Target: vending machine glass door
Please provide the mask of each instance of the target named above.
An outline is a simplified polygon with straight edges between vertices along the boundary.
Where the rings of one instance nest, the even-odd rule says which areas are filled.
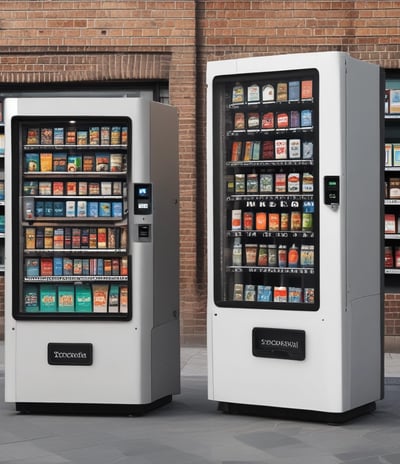
[[[319,75],[316,69],[215,77],[213,84],[213,120],[214,222],[214,299],[217,306],[274,309],[318,310],[319,306],[319,203],[318,180],[319,138],[318,125]]]

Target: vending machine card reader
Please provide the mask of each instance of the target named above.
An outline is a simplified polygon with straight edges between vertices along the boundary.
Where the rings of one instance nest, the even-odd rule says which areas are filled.
[[[325,204],[329,205],[333,209],[337,209],[339,205],[339,176],[324,176],[324,200]]]

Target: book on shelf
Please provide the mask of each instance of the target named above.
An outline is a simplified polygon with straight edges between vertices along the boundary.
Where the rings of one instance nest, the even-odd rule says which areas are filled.
[[[86,196],[88,193],[88,182],[86,181],[82,181],[78,182],[78,194],[84,196]]]
[[[53,204],[53,213],[54,217],[65,217],[65,202],[63,201],[54,201]]]
[[[101,195],[104,196],[111,196],[112,194],[112,182],[106,181],[104,181],[100,183],[100,187]]]
[[[392,166],[393,165],[392,148],[392,143],[385,143],[385,166],[388,167]]]
[[[112,274],[112,259],[108,258],[104,258],[103,263],[103,271],[105,276],[111,276]]]
[[[102,258],[98,258],[97,261],[97,274],[95,275],[102,276],[104,275],[104,259]]]
[[[53,153],[53,171],[60,172],[66,172],[67,170],[67,153]]]
[[[67,168],[68,172],[82,171],[82,155],[76,154],[73,155],[68,155],[67,160]]]
[[[111,153],[110,156],[110,171],[113,172],[121,172],[122,170],[122,162],[123,158],[122,154],[118,153]]]
[[[92,145],[99,145],[100,141],[100,128],[96,126],[89,128],[89,144]]]
[[[92,249],[97,249],[97,229],[92,227],[92,228],[89,229],[89,248]]]
[[[5,135],[2,133],[0,133],[0,155],[4,155],[5,151]]]
[[[75,249],[79,249],[81,246],[81,229],[77,227],[73,227],[72,230],[72,248]]]
[[[39,195],[44,196],[48,196],[52,195],[52,182],[50,181],[39,181]]]
[[[272,140],[267,140],[263,142],[262,156],[261,154],[261,156],[263,160],[270,160],[274,159],[274,141]]]
[[[98,217],[98,202],[96,201],[88,201],[87,204],[87,216],[90,217]]]
[[[393,114],[394,113],[400,113],[400,89],[390,89],[389,94],[389,113]]]
[[[107,247],[107,228],[103,227],[99,227],[97,230],[97,248],[102,249],[108,248]]]
[[[67,200],[65,203],[65,213],[66,217],[75,217],[76,215],[76,201],[72,200]]]
[[[243,141],[235,141],[232,143],[231,156],[231,161],[235,162],[241,160],[242,142]]]
[[[118,229],[110,227],[107,232],[107,248],[110,249],[115,249],[116,247],[116,237]]]
[[[54,247],[54,228],[49,226],[50,227],[44,227],[44,248],[47,249],[53,249]]]
[[[92,284],[93,302],[93,312],[98,313],[106,313],[108,309],[108,296],[109,288],[108,284]]]
[[[392,162],[393,166],[400,166],[400,144],[398,143],[393,143],[392,146]]]
[[[117,313],[119,312],[120,300],[120,290],[119,285],[115,284],[111,284],[109,289],[108,312],[111,313]]]
[[[123,276],[128,276],[128,258],[129,257],[125,256],[121,258],[120,263],[120,275]]]
[[[92,289],[90,285],[81,284],[83,285],[78,285],[75,289],[75,311],[78,312],[88,313],[92,312]]]
[[[53,244],[54,249],[63,249],[64,247],[64,228],[62,227],[57,227],[54,229]]]
[[[117,145],[121,144],[121,127],[117,126],[112,126],[111,129],[111,133],[110,137],[111,145]]]
[[[53,258],[48,258],[42,257],[40,260],[40,275],[43,276],[48,277],[53,276]]]
[[[285,101],[287,101],[288,97],[288,86],[286,82],[278,82],[277,85],[277,91],[276,100],[280,102]]]
[[[53,260],[53,268],[54,276],[62,276],[63,274],[63,258],[61,257],[54,257]]]
[[[40,141],[40,132],[39,128],[28,128],[27,131],[26,144],[29,145],[39,145]]]
[[[32,312],[38,312],[39,310],[39,290],[37,285],[30,284],[26,284],[24,287],[24,308],[25,312],[29,313]]]
[[[53,143],[53,129],[51,128],[41,128],[40,133],[40,144],[43,145],[52,145]]]
[[[65,144],[70,145],[76,145],[76,129],[72,127],[68,128],[67,128],[65,140]]]
[[[313,81],[311,80],[305,80],[301,81],[301,99],[304,100],[309,100],[313,98]]]
[[[121,259],[119,258],[112,258],[112,262],[111,264],[112,268],[111,272],[112,276],[120,276],[120,269]]]
[[[73,274],[73,261],[72,259],[68,257],[64,257],[63,260],[63,275],[66,276],[72,276]]]
[[[64,145],[64,128],[62,127],[56,127],[55,129],[54,127],[53,137],[54,141],[54,145]]]
[[[300,98],[300,82],[298,81],[289,81],[288,86],[288,97],[289,101],[298,101]]]
[[[66,284],[64,285],[58,285],[58,312],[75,312],[75,295],[74,286]]]
[[[109,171],[110,163],[110,154],[108,153],[96,153],[95,156],[95,167],[97,172],[105,172]]]
[[[313,142],[311,141],[303,141],[302,146],[302,158],[305,159],[313,159]]]
[[[385,223],[385,234],[395,234],[396,232],[396,218],[395,214],[392,214],[386,213],[384,217]]]
[[[60,196],[64,195],[64,182],[60,181],[54,181],[52,184],[52,194],[55,196]]]
[[[39,153],[26,153],[25,156],[25,171],[28,172],[38,172],[40,169],[40,160]]]
[[[122,185],[123,185],[121,181],[114,181],[112,185],[112,195],[119,196],[121,196],[123,193],[123,189]]]
[[[72,231],[71,227],[65,227],[64,230],[64,248],[67,249],[71,249],[72,245]]]
[[[95,160],[94,155],[86,154],[84,155],[83,156],[83,171],[88,172],[96,171],[95,170]]]
[[[128,311],[128,287],[124,285],[121,285],[120,288],[120,313],[127,313]]]
[[[102,126],[100,130],[100,134],[101,140],[100,138],[101,145],[110,145],[110,127],[108,126]]]
[[[39,190],[38,189],[39,184],[38,181],[34,180],[35,181],[24,181],[23,188],[23,194],[26,196],[34,196],[38,195]]]
[[[78,276],[82,275],[82,258],[74,258],[73,261],[73,274],[74,276]]]
[[[81,248],[85,249],[89,248],[89,228],[87,227],[83,227],[81,230]]]
[[[26,258],[25,261],[25,275],[28,277],[38,276],[40,275],[40,271],[39,258],[34,257],[36,258]]]
[[[25,228],[25,248],[28,249],[35,249],[36,247],[36,228],[32,227],[29,227]]]
[[[82,258],[82,275],[84,276],[88,276],[90,275],[90,271],[89,258]]]
[[[88,187],[88,194],[91,195],[100,195],[100,183],[98,182],[89,182]]]
[[[111,217],[111,202],[107,202],[101,201],[99,203],[99,217]]]
[[[128,141],[128,127],[126,126],[122,126],[121,129],[121,141],[120,141],[122,145],[127,145]]]
[[[84,130],[78,130],[76,134],[77,145],[87,145],[88,143],[88,131]]]
[[[36,228],[36,248],[39,249],[43,249],[44,247],[44,227],[41,226]]]
[[[77,217],[86,217],[87,215],[87,201],[85,200],[78,200],[77,203]]]
[[[52,201],[45,201],[44,204],[44,216],[47,217],[54,217],[54,202]]]
[[[77,182],[73,181],[68,181],[66,184],[66,194],[70,196],[76,196],[77,194]]]

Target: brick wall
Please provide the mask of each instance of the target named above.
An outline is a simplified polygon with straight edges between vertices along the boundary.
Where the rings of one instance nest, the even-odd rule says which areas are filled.
[[[349,52],[354,57],[377,64],[385,68],[400,69],[400,2],[386,1],[234,1],[219,1],[205,0],[199,2],[198,23],[203,33],[199,35],[199,50],[198,61],[200,80],[204,83],[205,75],[205,65],[208,60],[228,59],[252,56],[332,50]],[[386,294],[385,299],[385,338],[387,350],[400,351],[400,294]],[[199,120],[204,127],[204,105],[199,105]],[[204,137],[199,137],[199,153],[205,153]]]
[[[0,0],[0,83],[99,81],[149,79],[168,79],[170,84],[170,101],[179,110],[180,146],[181,244],[181,315],[183,344],[205,344],[206,271],[205,204],[205,63],[210,60],[282,53],[333,50],[348,51],[352,56],[390,68],[400,68],[400,3],[391,1],[237,1],[204,0],[194,1],[115,1],[34,0],[13,2]],[[395,295],[387,295],[386,300],[387,334],[400,336],[399,319],[400,299]]]
[[[180,198],[181,202],[181,314],[183,343],[205,344],[205,294],[204,235],[197,232],[204,229],[198,222],[204,220],[197,205],[203,204],[197,183],[197,163],[196,132],[198,125],[196,118],[196,94],[195,1],[113,1],[101,0],[83,1],[36,0],[14,2],[0,1],[0,82],[13,83],[43,83],[50,82],[142,80],[168,79],[170,84],[170,103],[179,109]]]

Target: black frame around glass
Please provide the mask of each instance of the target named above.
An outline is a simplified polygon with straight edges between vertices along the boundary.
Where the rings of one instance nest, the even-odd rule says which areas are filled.
[[[80,117],[68,116],[57,117],[36,116],[30,117],[16,116],[12,118],[12,151],[11,156],[13,213],[12,218],[12,250],[14,285],[12,291],[13,298],[12,311],[14,319],[47,320],[73,319],[78,320],[115,320],[126,321],[132,319],[131,300],[131,258],[128,238],[125,249],[107,249],[103,251],[87,249],[71,249],[49,250],[35,249],[28,253],[25,247],[25,228],[32,226],[42,226],[87,228],[108,227],[127,227],[127,236],[129,236],[129,215],[126,192],[115,196],[115,200],[122,201],[122,217],[44,217],[27,220],[24,215],[24,181],[31,179],[66,182],[79,180],[88,182],[119,181],[127,187],[131,169],[129,156],[132,144],[131,135],[132,123],[129,117]],[[39,312],[25,312],[24,289],[25,285],[38,285],[47,283],[57,285],[67,284],[74,285],[100,283],[122,285],[128,288],[127,312]],[[69,254],[77,258],[120,258],[124,256],[128,257],[127,276],[73,276],[69,277],[57,276],[30,278],[26,276],[25,257],[47,257],[64,256]],[[126,169],[120,172],[87,172],[83,171],[73,172],[34,172],[28,174],[25,170],[25,154],[31,152],[44,152],[46,151],[57,153],[79,153],[83,154],[99,152],[122,152],[125,156]],[[77,129],[87,130],[94,126],[126,126],[128,130],[127,144],[103,145],[90,144],[89,139],[86,145],[70,144],[26,144],[27,129],[32,127],[43,128],[69,127],[72,123]],[[93,195],[92,199],[101,201],[101,195]],[[66,191],[59,199],[66,200]],[[89,196],[82,195],[82,200],[87,200]],[[78,195],[69,197],[73,200],[78,198]],[[110,200],[109,195],[104,198]]]
[[[213,135],[214,269],[214,301],[218,307],[315,311],[319,309],[319,128],[319,72],[315,69],[220,76],[215,77],[213,83]],[[300,263],[301,245],[312,246],[313,265],[307,267],[299,264],[295,267],[273,265],[260,266],[257,261],[255,265],[246,263],[246,244],[251,254],[252,245],[256,245],[258,255],[261,248],[269,245],[286,246],[286,254],[293,243],[297,249]],[[287,218],[284,213],[290,214],[305,207],[306,203],[312,210],[312,227],[308,230],[283,230],[271,231],[269,227],[265,230],[255,230],[255,216],[258,211],[279,212],[279,219]],[[313,159],[296,158],[276,159],[262,159],[263,141],[272,140],[275,150],[275,140],[288,140],[294,139],[313,144]],[[249,193],[250,186],[249,179],[255,177],[256,183],[260,181],[260,174],[271,174],[274,183],[277,173],[298,173],[300,180],[300,193],[277,193],[275,184],[271,193],[260,193],[260,183],[255,189],[255,193]],[[312,98],[283,99],[277,102],[277,83],[299,82],[312,79]],[[303,173],[311,173],[313,178],[313,191],[306,195],[302,189]],[[268,83],[274,87],[275,96],[272,101],[262,102],[262,87]],[[293,111],[301,117],[304,109],[312,118],[311,126],[301,120],[292,124],[290,120]],[[242,265],[232,265],[234,241],[240,242]],[[260,90],[260,100],[248,101],[248,87],[257,84]],[[232,210],[241,210],[241,226],[235,231],[232,227]],[[238,85],[243,85],[243,102],[233,102],[234,88]],[[263,128],[263,115],[272,112],[274,119],[273,128]],[[256,161],[246,153],[247,141],[254,151],[254,142],[259,142]],[[283,112],[289,116],[288,127],[277,127],[277,119]],[[239,160],[232,161],[234,142],[241,142]],[[252,212],[252,227],[245,231],[244,212]],[[239,177],[244,174],[244,191],[238,194],[237,187]],[[278,294],[283,291],[282,299]],[[313,201],[313,207],[308,204]]]

